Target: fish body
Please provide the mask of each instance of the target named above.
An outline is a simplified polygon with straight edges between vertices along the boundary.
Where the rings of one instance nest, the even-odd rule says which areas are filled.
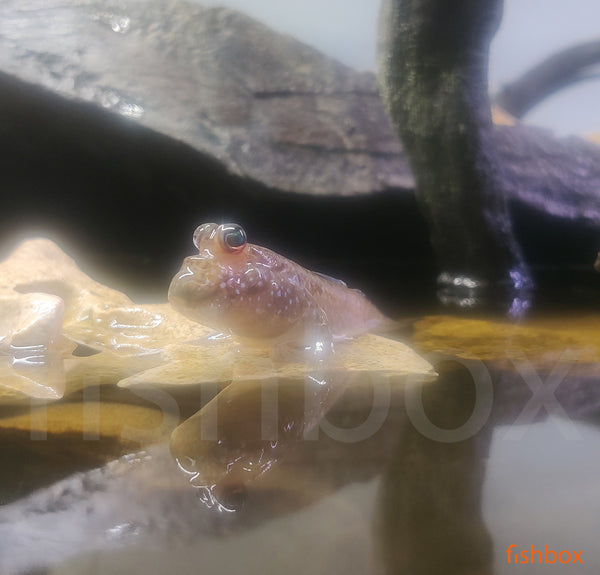
[[[252,339],[299,339],[312,329],[326,329],[334,339],[348,338],[374,329],[388,321],[360,291],[348,288],[344,283],[311,271],[267,248],[248,243],[243,229],[235,224],[219,225],[210,223],[199,226],[194,235],[194,242],[200,253],[186,258],[181,268],[172,281],[169,290],[169,300],[174,307],[189,318],[221,331]]]

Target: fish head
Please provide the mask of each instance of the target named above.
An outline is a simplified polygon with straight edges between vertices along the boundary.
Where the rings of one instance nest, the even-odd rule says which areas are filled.
[[[169,301],[180,312],[195,321],[224,332],[230,332],[248,338],[276,338],[295,326],[305,313],[306,303],[306,292],[299,279],[296,267],[284,257],[264,248],[247,243],[246,235],[242,227],[236,224],[222,224],[208,223],[198,227],[194,234],[194,243],[198,250],[198,254],[185,258],[181,268],[172,280],[169,290]]]
[[[241,227],[235,224],[218,225],[214,223],[207,223],[199,226],[194,232],[193,241],[198,250],[197,254],[185,258],[180,269],[172,280],[169,288],[168,299],[177,310],[194,320],[219,329],[223,327],[218,317],[228,308],[228,283],[245,270],[246,262],[245,253],[247,245],[245,232]]]

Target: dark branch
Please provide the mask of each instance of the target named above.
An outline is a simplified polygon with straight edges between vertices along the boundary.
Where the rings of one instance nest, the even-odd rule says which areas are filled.
[[[593,80],[598,78],[600,74],[600,40],[571,47],[549,57],[529,70],[518,79],[504,87],[496,97],[496,102],[505,110],[517,118],[521,118],[530,110],[543,100],[559,90],[578,82]]]

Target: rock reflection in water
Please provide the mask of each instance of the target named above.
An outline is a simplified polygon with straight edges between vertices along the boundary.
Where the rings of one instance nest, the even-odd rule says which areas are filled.
[[[18,573],[35,567],[59,564],[72,557],[100,553],[108,559],[118,550],[133,548],[142,556],[151,549],[167,553],[172,545],[191,551],[216,536],[229,537],[270,522],[326,498],[350,483],[370,480],[380,473],[397,441],[399,420],[402,416],[403,386],[365,378],[349,387],[327,416],[330,428],[356,428],[366,421],[376,422],[364,441],[352,442],[337,441],[321,431],[316,439],[305,439],[295,433],[294,424],[302,421],[304,402],[296,402],[304,391],[304,380],[295,387],[289,380],[281,387],[278,408],[282,427],[291,431],[281,435],[280,442],[252,440],[252,432],[261,433],[260,402],[262,391],[260,384],[246,382],[219,397],[228,409],[220,412],[219,439],[205,442],[183,441],[175,435],[172,450],[193,448],[204,453],[200,468],[221,490],[225,504],[208,505],[172,458],[166,445],[158,445],[142,455],[123,458],[100,469],[76,475],[0,509],[0,570]],[[268,467],[251,480],[238,474],[232,485],[236,457],[246,457],[246,463],[255,461],[256,452],[266,446],[273,449]],[[391,392],[379,401],[371,383],[386,385]],[[240,433],[248,440],[244,447],[236,443]],[[191,419],[192,432],[198,421]]]
[[[570,362],[563,354],[563,359],[536,374],[542,386],[536,389],[526,380],[532,376],[519,369],[508,369],[504,363],[446,359],[434,365],[440,376],[436,383],[423,389],[422,401],[429,423],[428,433],[422,434],[407,417],[400,433],[400,443],[383,475],[376,513],[377,573],[405,573],[461,575],[504,573],[496,567],[505,563],[505,548],[498,548],[483,515],[483,494],[494,431],[505,428],[504,437],[518,439],[528,431],[527,425],[549,420],[549,415],[561,415],[552,423],[568,442],[580,434],[581,422],[592,422],[597,426],[600,409],[600,393],[597,387],[600,364]],[[477,408],[478,394],[490,395],[492,408],[482,425],[466,431],[463,441],[445,441],[457,429],[477,421],[472,414]],[[518,491],[525,468],[511,469],[511,489]],[[482,365],[490,378],[490,387],[472,377]],[[536,456],[535,452],[526,459],[535,468]],[[519,539],[519,530],[511,532],[511,543]],[[529,517],[520,522],[526,526],[537,519]],[[525,548],[533,541],[523,541],[521,547]],[[518,451],[520,444],[513,442],[514,450]],[[563,521],[579,525],[569,518]],[[488,498],[496,495],[487,491]]]

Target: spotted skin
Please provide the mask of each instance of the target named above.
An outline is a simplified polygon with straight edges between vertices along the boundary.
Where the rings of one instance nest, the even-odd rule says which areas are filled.
[[[193,237],[199,253],[185,258],[182,267],[172,280],[169,291],[169,300],[176,309],[192,319],[223,332],[229,332],[245,338],[264,339],[300,339],[310,329],[325,329],[336,339],[351,337],[371,330],[388,320],[357,290],[350,289],[343,283],[310,271],[269,249],[247,243],[242,229],[235,224],[211,224],[199,225]]]

